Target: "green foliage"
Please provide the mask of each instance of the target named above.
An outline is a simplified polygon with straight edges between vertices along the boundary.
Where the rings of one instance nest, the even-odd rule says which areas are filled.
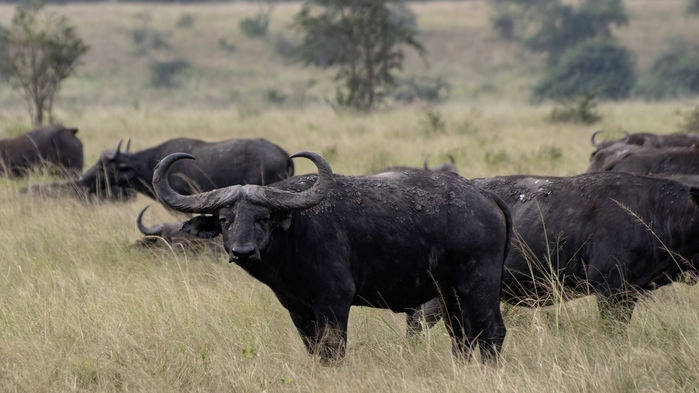
[[[248,37],[264,37],[267,35],[270,21],[270,17],[274,6],[268,1],[258,1],[258,11],[254,17],[243,18],[239,23],[240,30]]]
[[[21,5],[17,6],[10,29],[0,31],[0,48],[4,48],[0,57],[0,73],[9,79],[13,87],[22,91],[32,123],[36,125],[43,125],[44,121],[53,122],[53,103],[62,82],[73,73],[81,56],[87,52],[88,48],[65,17],[42,13],[43,3],[33,2],[25,6]]]
[[[140,13],[135,16],[140,20],[141,25],[135,28],[131,33],[132,40],[136,47],[136,53],[140,55],[145,55],[153,50],[170,49],[171,45],[168,40],[168,34],[159,31],[154,29],[150,26],[151,15],[148,13]]]
[[[654,98],[675,97],[690,95],[699,93],[699,48],[689,48],[685,45],[676,45],[674,48],[662,55],[654,61],[648,79],[640,89],[640,94]]]
[[[175,60],[159,61],[152,61],[149,66],[151,75],[150,82],[150,86],[161,88],[171,88],[180,85],[176,78],[184,70],[190,67],[190,63],[186,60],[182,59],[173,59]]]
[[[506,38],[515,37],[516,23],[524,24],[519,30],[523,44],[530,50],[546,54],[550,65],[556,64],[568,49],[592,38],[610,38],[612,26],[620,27],[628,23],[628,19],[622,0],[593,0],[581,2],[577,7],[559,0],[504,0],[496,9],[496,13],[492,20],[494,28]]]
[[[689,132],[699,133],[699,106],[696,106],[694,109],[685,115],[682,122],[680,126],[680,132],[691,133]]]
[[[176,23],[177,28],[189,28],[193,26],[195,19],[195,18],[194,14],[188,12],[186,13],[181,14]]]
[[[699,0],[688,0],[688,4],[687,9],[689,13],[694,14],[699,14]]]
[[[417,101],[425,101],[431,103],[437,103],[442,102],[448,99],[451,91],[451,84],[438,76],[436,77],[414,77],[398,80],[396,86],[391,95],[396,100],[400,102],[409,103]]]
[[[229,40],[225,37],[221,37],[218,41],[218,47],[223,50],[227,52],[234,52],[237,48],[235,44],[228,41]]]
[[[446,123],[444,119],[442,114],[437,109],[429,108],[424,111],[424,118],[420,122],[425,134],[429,135],[442,134],[446,131]]]
[[[341,84],[336,90],[336,101],[338,105],[368,112],[386,97],[388,89],[395,85],[394,73],[402,68],[404,56],[402,47],[407,46],[416,50],[421,56],[425,54],[424,48],[416,39],[417,30],[414,16],[402,0],[307,0],[295,17],[294,25],[303,35],[302,43],[297,47],[297,58],[306,64],[321,67],[334,67],[338,69],[335,79]]]
[[[264,15],[259,15],[259,13],[256,17],[250,18],[246,18],[242,19],[239,23],[239,28],[246,36],[251,37],[262,37],[266,36],[268,30],[269,22],[269,17]]]
[[[534,96],[538,99],[548,98],[556,100],[591,94],[601,98],[620,99],[628,97],[636,79],[633,58],[629,51],[612,40],[608,39],[591,39],[580,44],[568,51],[555,66],[551,66],[544,77],[535,88]]]
[[[595,95],[591,93],[584,93],[575,100],[567,100],[562,103],[563,107],[561,108],[557,106],[552,110],[551,116],[551,120],[555,122],[593,124],[601,120],[602,116],[596,111],[597,105],[597,100]]]

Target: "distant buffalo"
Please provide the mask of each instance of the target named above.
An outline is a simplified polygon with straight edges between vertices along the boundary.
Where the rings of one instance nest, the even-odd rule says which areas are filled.
[[[130,189],[154,199],[155,195],[152,188],[153,171],[156,165],[163,157],[175,152],[184,152],[196,155],[200,159],[193,165],[175,164],[170,174],[170,182],[175,190],[181,193],[190,194],[194,192],[205,191],[237,184],[270,184],[293,175],[294,167],[286,151],[265,139],[234,139],[217,142],[206,142],[201,140],[188,138],[177,138],[138,152],[130,153],[128,147],[121,152],[121,141],[115,150],[108,150],[102,153],[97,163],[87,170],[78,180],[78,184],[99,196],[107,197],[115,187],[121,189]]]
[[[146,236],[136,241],[135,246],[146,248],[159,248],[163,247],[174,248],[179,248],[197,253],[208,251],[217,254],[222,254],[223,250],[222,243],[216,228],[209,228],[208,230],[201,225],[206,223],[203,219],[195,234],[183,231],[183,222],[167,222],[151,226],[144,225],[142,221],[145,212],[150,206],[145,206],[139,213],[136,220],[139,231]],[[192,225],[190,220],[187,224],[191,229]]]
[[[651,172],[645,170],[637,170],[630,165],[638,168],[639,164],[622,163],[621,167],[629,165],[630,169],[613,169],[623,161],[641,162],[640,166],[657,166],[656,174],[687,169],[677,169],[678,164],[665,165],[665,161],[674,160],[669,158],[665,159],[664,155],[673,154],[672,149],[677,148],[679,152],[688,149],[694,149],[699,142],[699,133],[677,133],[669,134],[639,133],[629,133],[625,131],[625,137],[620,139],[597,142],[595,137],[602,131],[596,131],[591,138],[591,142],[595,149],[590,156],[590,164],[586,172],[610,171],[617,171],[621,170],[647,174]],[[685,166],[690,165],[686,158],[681,158],[679,166]],[[655,158],[637,158],[638,151],[643,156],[652,156]],[[655,149],[670,149],[661,151]],[[632,157],[631,161],[627,157]]]
[[[637,146],[629,146],[625,148],[619,147],[620,153],[606,158],[604,165],[588,168],[588,172],[601,171],[627,172],[646,175],[661,176],[667,174],[699,174],[699,148],[689,147],[676,147],[652,148]],[[606,150],[614,149],[616,145],[606,148]]]
[[[15,177],[24,176],[33,170],[44,167],[48,169],[54,174],[64,176],[76,176],[83,170],[83,145],[76,135],[78,128],[67,128],[59,124],[34,130],[16,137],[0,140],[0,173]]]
[[[682,133],[682,132],[667,134],[661,134],[644,132],[636,133],[631,133],[624,131],[625,136],[619,139],[602,141],[596,141],[596,137],[604,131],[598,130],[591,136],[591,142],[594,147],[599,150],[610,146],[614,144],[621,143],[625,144],[659,148],[660,147],[689,147],[695,144],[699,143],[699,133]]]

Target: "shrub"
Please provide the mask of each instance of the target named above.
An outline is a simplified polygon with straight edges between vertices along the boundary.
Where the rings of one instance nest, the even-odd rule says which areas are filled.
[[[683,121],[680,126],[680,132],[684,132],[688,133],[693,132],[699,132],[699,105],[691,111],[685,115]]]
[[[446,123],[444,119],[442,113],[435,109],[429,108],[424,111],[425,117],[420,122],[423,129],[424,133],[428,135],[443,134],[446,130]]]
[[[674,97],[699,93],[699,50],[687,48],[681,45],[657,58],[651,69],[649,79],[643,87],[641,93],[654,98],[661,98],[669,96]]]
[[[594,124],[602,118],[596,111],[597,104],[597,100],[594,94],[587,93],[582,95],[576,100],[569,100],[562,103],[563,107],[554,107],[551,114],[551,121],[558,122],[567,122],[587,124]]]
[[[193,26],[195,19],[195,15],[191,13],[187,12],[180,15],[180,16],[176,23],[176,27],[181,28],[188,28]]]
[[[228,39],[224,37],[220,37],[218,41],[218,47],[223,50],[227,52],[233,52],[237,49],[236,45],[228,41]]]
[[[451,84],[443,79],[439,76],[435,77],[426,77],[412,77],[398,81],[393,91],[392,96],[396,101],[407,103],[411,103],[415,101],[420,100],[432,103],[437,103],[447,100],[451,92]]]
[[[263,37],[267,35],[269,24],[269,15],[263,14],[257,14],[255,17],[242,19],[239,23],[239,28],[246,36],[251,37]]]
[[[544,77],[535,88],[534,95],[536,99],[550,98],[555,100],[569,98],[589,94],[593,94],[601,98],[620,99],[628,97],[636,79],[633,59],[629,51],[610,39],[593,39],[584,42],[572,48],[565,53],[558,64],[550,67]]]
[[[694,14],[699,14],[699,0],[689,0],[689,3],[687,8],[689,13]]]
[[[188,61],[183,59],[174,59],[176,60],[160,61],[154,61],[149,65],[151,77],[150,80],[150,85],[154,87],[159,87],[170,88],[178,86],[180,84],[176,81],[176,77],[184,70],[187,69],[190,65]]]

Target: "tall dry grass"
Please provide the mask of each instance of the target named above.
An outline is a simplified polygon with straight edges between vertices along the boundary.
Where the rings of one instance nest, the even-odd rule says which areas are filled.
[[[444,325],[437,325],[421,342],[406,341],[404,316],[383,310],[356,308],[351,311],[348,354],[343,366],[327,368],[307,356],[289,317],[269,289],[223,258],[171,250],[159,252],[136,250],[129,245],[139,237],[134,218],[144,205],[156,203],[142,196],[128,203],[83,205],[76,201],[47,199],[17,194],[22,186],[55,180],[39,174],[23,180],[0,180],[0,391],[15,392],[468,392],[695,391],[699,385],[699,289],[678,284],[662,288],[638,305],[628,329],[610,329],[599,320],[593,298],[583,298],[553,307],[531,309],[502,305],[508,332],[499,369],[454,361]],[[591,149],[589,137],[597,129],[672,132],[697,101],[601,103],[602,123],[588,126],[547,122],[550,105],[529,106],[525,90],[537,63],[486,30],[488,9],[482,1],[414,4],[428,49],[435,57],[428,72],[447,75],[455,85],[455,98],[441,105],[404,107],[363,116],[339,114],[310,97],[304,104],[275,106],[258,99],[270,88],[285,90],[310,78],[324,79],[325,73],[280,62],[263,43],[242,38],[236,21],[255,12],[250,4],[178,5],[106,4],[50,6],[75,21],[92,48],[77,76],[65,84],[56,108],[60,120],[79,127],[88,164],[96,161],[101,151],[115,147],[119,139],[132,138],[132,150],[140,150],[175,136],[193,136],[209,140],[261,136],[280,144],[289,152],[312,149],[326,156],[337,173],[361,174],[392,165],[421,166],[427,154],[433,166],[454,156],[459,170],[466,178],[521,173],[568,175],[584,172]],[[192,61],[198,73],[176,90],[146,88],[148,57],[136,56],[129,36],[144,14],[150,15],[150,27],[168,33],[174,48],[151,56],[184,56]],[[695,24],[675,31],[653,18],[656,13],[679,19],[676,0],[659,10],[653,1],[628,1],[628,7],[649,26],[664,26],[667,36],[686,33],[691,39]],[[18,100],[4,84],[0,89],[0,129],[17,128],[28,121]],[[297,4],[278,5],[273,17],[273,33],[291,34],[284,29]],[[624,38],[640,51],[661,51],[662,40],[639,42],[633,19]],[[179,220],[157,204],[148,211],[147,222]],[[232,37],[238,48],[230,54],[215,49],[220,36]],[[196,16],[191,31],[173,28],[178,18],[187,12]],[[0,5],[0,23],[7,23],[12,14],[12,6]],[[329,86],[321,83],[308,90],[309,96],[321,97]],[[312,171],[312,166],[299,159],[296,173]],[[412,58],[406,71],[419,73],[422,65]],[[443,120],[444,128],[431,127],[430,115]]]

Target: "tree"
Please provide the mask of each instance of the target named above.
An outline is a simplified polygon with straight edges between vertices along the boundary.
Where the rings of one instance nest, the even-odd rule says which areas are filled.
[[[0,58],[0,73],[6,76],[14,87],[21,90],[26,101],[29,114],[34,125],[43,125],[46,113],[49,122],[53,122],[53,104],[62,81],[73,73],[81,56],[88,51],[88,47],[76,33],[65,17],[42,13],[43,3],[33,1],[30,5],[18,5],[10,28],[0,32],[0,46],[4,48],[4,54]]]
[[[402,68],[404,56],[403,47],[411,47],[424,57],[425,50],[416,39],[417,30],[414,16],[401,0],[307,0],[295,17],[294,24],[302,32],[303,38],[296,52],[297,57],[307,65],[311,64],[323,68],[335,67],[339,69],[334,79],[342,84],[336,90],[336,100],[339,105],[353,108],[362,111],[370,111],[385,95],[388,89],[395,85],[394,73]]]
[[[506,38],[520,37],[524,46],[533,51],[547,54],[548,65],[555,65],[566,50],[592,38],[612,38],[611,26],[619,27],[628,23],[628,19],[622,0],[584,0],[577,6],[558,0],[504,0],[497,3],[496,14],[492,22],[495,28]],[[520,34],[514,34],[515,23],[520,23]]]
[[[636,79],[633,56],[629,51],[612,39],[594,38],[583,42],[568,50],[556,65],[551,67],[545,76],[536,86],[534,94],[536,99],[547,98],[556,100],[565,99],[592,94],[600,98],[619,99],[628,97]]]

